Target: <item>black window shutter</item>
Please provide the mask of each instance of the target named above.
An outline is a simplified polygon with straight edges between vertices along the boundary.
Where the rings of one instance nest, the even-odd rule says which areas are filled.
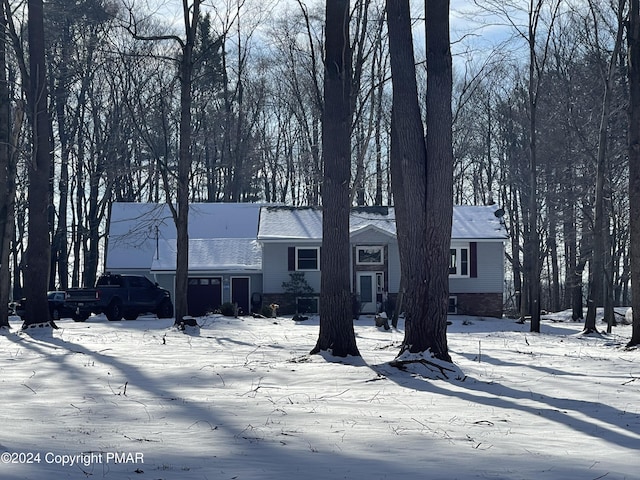
[[[294,271],[296,270],[295,259],[295,247],[288,247],[288,271]]]
[[[470,242],[469,248],[470,264],[470,278],[477,278],[478,274],[477,263],[477,242]]]

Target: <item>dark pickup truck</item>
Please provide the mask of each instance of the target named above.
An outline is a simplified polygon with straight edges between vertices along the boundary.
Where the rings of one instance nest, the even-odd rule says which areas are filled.
[[[160,287],[144,276],[113,274],[108,273],[99,277],[94,288],[78,288],[66,290],[65,306],[74,312],[73,317],[74,321],[84,321],[93,313],[98,314],[103,312],[110,321],[118,321],[124,318],[130,320],[136,319],[139,314],[146,313],[154,313],[160,318],[171,318],[174,313],[169,291]]]

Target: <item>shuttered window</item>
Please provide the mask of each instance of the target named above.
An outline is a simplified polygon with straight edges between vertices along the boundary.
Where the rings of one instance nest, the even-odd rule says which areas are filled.
[[[320,254],[320,247],[288,247],[288,271],[300,271],[319,270],[320,266],[319,258]]]

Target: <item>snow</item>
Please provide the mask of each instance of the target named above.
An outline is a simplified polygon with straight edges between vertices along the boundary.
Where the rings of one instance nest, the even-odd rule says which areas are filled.
[[[109,322],[101,316],[91,317],[85,324],[61,319],[58,330],[34,329],[21,333],[19,318],[11,317],[12,330],[0,335],[0,387],[2,394],[0,447],[2,479],[267,479],[382,479],[386,478],[579,480],[604,478],[611,480],[638,478],[640,438],[640,351],[623,349],[631,334],[630,325],[616,326],[612,335],[579,336],[583,324],[569,321],[565,315],[544,317],[540,334],[529,333],[529,324],[520,325],[511,320],[451,316],[448,338],[451,355],[465,380],[431,380],[389,365],[399,351],[404,326],[386,331],[376,327],[373,317],[363,317],[354,323],[361,357],[338,360],[326,355],[308,356],[318,336],[318,319],[296,322],[289,318],[262,319],[213,316],[197,318],[201,328],[182,332],[172,327],[173,321],[144,316],[135,321]]]
[[[489,206],[454,206],[453,212],[452,239],[459,239],[480,240],[507,239],[508,237],[500,218],[496,214],[500,209],[494,204]]]
[[[318,208],[306,207],[299,208],[266,206],[261,209],[258,239],[262,241],[289,240],[318,240],[322,238],[322,210]],[[452,239],[475,240],[503,240],[507,238],[506,231],[495,213],[499,208],[496,206],[453,206]],[[353,234],[367,227],[372,227],[389,235],[396,236],[394,207],[366,207],[352,209],[350,216],[350,233]]]
[[[310,207],[297,208],[289,207],[272,207],[264,207],[261,212],[257,237],[259,241],[284,239],[285,240],[317,240],[322,238],[322,212],[320,208]]]
[[[257,259],[258,247],[249,244],[252,240],[267,241],[319,241],[322,237],[322,212],[320,208],[306,207],[297,208],[247,203],[198,203],[190,205],[189,217],[190,261],[197,270],[216,270],[232,268],[238,270],[260,270],[261,258]],[[175,271],[175,226],[167,204],[117,202],[112,205],[106,254],[106,271],[138,270]],[[497,206],[455,206],[453,214],[452,238],[467,240],[505,240],[505,231],[495,213]],[[371,228],[393,238],[396,234],[394,207],[366,207],[352,210],[350,217],[350,231],[353,236]]]
[[[128,269],[150,269],[158,244],[165,239],[176,239],[177,235],[169,207],[165,204],[114,202],[111,207],[108,247],[106,261],[106,270]],[[197,203],[190,205],[188,226],[190,239],[229,238],[256,238],[261,204],[253,203]]]
[[[262,271],[262,250],[256,239],[226,238],[211,238],[209,239],[189,239],[189,272],[202,271]],[[175,239],[158,241],[158,248],[151,265],[151,273],[166,272],[175,272],[176,268],[177,247]]]

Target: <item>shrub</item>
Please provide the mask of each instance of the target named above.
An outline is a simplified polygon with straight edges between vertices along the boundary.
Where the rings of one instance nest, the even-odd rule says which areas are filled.
[[[236,316],[237,312],[237,310],[234,304],[230,302],[226,302],[221,305],[220,310],[221,314],[225,316]]]
[[[297,272],[293,273],[290,273],[290,282],[282,282],[282,287],[285,292],[292,294],[303,295],[307,295],[313,293],[313,289],[307,282],[305,277],[304,272]]]
[[[273,310],[270,305],[264,305],[261,310],[261,315],[262,315],[267,318],[272,318],[273,316]]]

